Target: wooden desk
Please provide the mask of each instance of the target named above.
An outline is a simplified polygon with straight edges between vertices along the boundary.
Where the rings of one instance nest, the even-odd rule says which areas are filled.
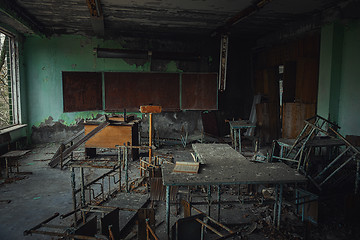
[[[6,170],[6,178],[9,178],[9,173],[12,172],[11,169],[12,165],[12,161],[15,161],[15,165],[17,169],[17,174],[19,171],[19,164],[18,162],[19,158],[27,154],[31,150],[14,150],[16,151],[11,151],[4,154],[0,156],[0,158],[5,158]],[[0,177],[1,175],[1,170],[0,172]]]
[[[139,145],[138,124],[139,120],[134,120],[129,122],[117,121],[112,121],[109,126],[106,127],[85,143],[85,149],[86,155],[91,156],[96,155],[96,148],[103,148],[116,149],[116,145],[121,145],[128,144],[136,146]],[[84,124],[85,131],[85,135],[89,133],[99,125],[99,122],[93,121],[89,121]],[[133,159],[138,159],[138,149],[133,149]]]

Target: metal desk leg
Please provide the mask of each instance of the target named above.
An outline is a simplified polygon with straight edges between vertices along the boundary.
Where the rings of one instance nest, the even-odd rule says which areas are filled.
[[[355,194],[358,194],[359,190],[360,176],[360,172],[359,174],[360,168],[360,160],[357,160],[356,176],[355,183]]]
[[[208,215],[210,218],[211,214],[211,185],[209,185],[208,188],[207,196],[208,200]]]
[[[125,182],[126,192],[129,193],[130,189],[129,191],[128,175],[128,149],[126,146],[124,150],[125,150]]]
[[[121,150],[119,146],[118,149],[118,162],[119,170],[118,168],[119,172],[119,187],[118,191],[121,192],[121,166],[122,168],[121,163]],[[110,187],[110,184],[109,185]]]
[[[85,200],[85,182],[84,171],[83,167],[80,167],[80,171],[81,185],[81,206],[84,207],[86,203]]]
[[[9,178],[9,167],[8,158],[5,158],[6,168],[6,178]]]
[[[170,186],[166,186],[166,228],[168,239],[170,239]]]
[[[241,129],[238,129],[238,133],[239,143],[239,151],[241,154]]]
[[[278,210],[277,225],[277,229],[281,228],[280,227],[281,211],[282,202],[283,192],[283,184],[281,184],[280,187],[279,201],[278,206]]]
[[[277,215],[277,211],[278,203],[277,205],[278,201],[278,185],[276,185],[275,188],[275,199],[274,208],[273,215],[274,213],[273,220],[273,226],[275,226]]]
[[[302,206],[302,212],[301,214],[302,220],[303,223],[305,219],[305,198],[301,198],[303,199]]]
[[[218,194],[217,198],[218,204],[218,217],[217,221],[220,222],[220,215],[221,203],[220,205],[221,197],[221,188],[219,184],[218,187]]]
[[[232,147],[234,147],[234,139],[233,128],[230,127],[230,134],[232,143]]]
[[[75,176],[75,172],[73,167],[71,167],[71,179],[72,195],[73,202],[74,218],[74,225],[76,228],[77,224],[77,212],[75,211],[77,207],[76,199],[76,195],[75,191],[76,189]]]
[[[237,150],[237,133],[236,129],[233,130],[234,136],[234,149]]]
[[[295,189],[295,197],[296,201],[295,199],[296,207],[296,214],[299,214],[299,190],[297,189]]]

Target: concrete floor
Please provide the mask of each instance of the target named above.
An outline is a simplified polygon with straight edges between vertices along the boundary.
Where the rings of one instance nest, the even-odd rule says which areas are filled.
[[[69,169],[60,170],[59,168],[52,168],[48,166],[49,159],[53,156],[59,145],[57,144],[45,144],[34,147],[29,154],[20,160],[20,172],[30,172],[33,174],[11,174],[10,182],[0,179],[0,239],[10,239],[14,240],[21,239],[51,239],[51,237],[43,235],[35,234],[31,236],[24,236],[23,232],[33,227],[57,212],[61,215],[69,212],[73,210],[73,206],[71,186],[71,173]],[[145,203],[148,198],[148,194],[122,193],[115,198],[108,202],[107,205],[125,208],[139,208]],[[85,169],[85,177],[88,181],[93,179],[107,170]],[[121,210],[120,215],[120,227],[125,225],[126,223],[135,213]],[[62,220],[59,217],[50,223],[69,227],[72,223],[73,217],[69,217]],[[130,179],[134,178],[133,175],[136,174],[134,170],[130,170]],[[81,181],[77,174],[77,184]],[[10,201],[8,204],[6,200]]]
[[[35,236],[23,236],[23,231],[36,225],[45,219],[57,212],[62,213],[68,212],[72,207],[72,201],[70,183],[70,171],[61,171],[58,169],[53,169],[48,166],[48,161],[41,161],[45,159],[50,159],[58,146],[54,144],[36,146],[29,155],[20,160],[21,162],[20,171],[33,173],[30,175],[15,175],[18,177],[24,177],[24,179],[19,180],[9,183],[2,182],[0,189],[0,200],[10,200],[10,203],[1,202],[0,215],[0,239],[50,239],[47,237],[43,237],[39,235]],[[67,220],[60,223],[66,224]]]
[[[34,147],[29,155],[20,160],[21,164],[20,171],[33,173],[29,175],[16,175],[17,180],[6,184],[2,178],[0,182],[0,239],[51,239],[51,237],[42,235],[23,236],[24,231],[33,227],[56,212],[63,214],[69,212],[73,209],[72,203],[70,170],[66,169],[62,171],[58,168],[49,168],[48,163],[58,147],[58,144],[45,144]],[[241,205],[238,199],[238,188],[230,187],[224,187],[222,200],[235,201],[231,204],[222,204],[220,221],[235,231],[240,231],[244,239],[254,240],[261,239],[305,239],[305,226],[289,205],[285,205],[283,212],[281,230],[277,231],[270,226],[273,212],[273,203],[270,199],[264,203],[259,203],[253,192],[246,195],[246,199],[252,200]],[[106,205],[131,208],[139,208],[149,198],[148,194],[132,192],[128,194],[120,192],[115,199],[109,201]],[[358,236],[358,231],[349,232],[349,227],[342,231],[335,227],[331,230],[332,224],[325,227],[312,227],[312,239],[349,239],[348,236]],[[165,208],[164,202],[160,201],[154,203],[156,222],[156,232],[160,239],[166,239]],[[157,150],[159,152],[173,155],[175,159],[186,161],[192,161],[190,145],[185,149],[181,146],[172,146]],[[139,172],[137,166],[140,164],[136,161],[130,164],[130,179],[138,178]],[[176,208],[171,206],[171,225],[184,215],[182,211],[176,212]],[[70,226],[73,218],[69,217],[51,223]],[[87,170],[85,174],[89,181],[100,173],[96,170]],[[122,220],[120,225],[124,225],[132,215],[121,211],[120,215]],[[206,193],[199,188],[194,195],[203,195],[193,201],[205,201]],[[217,219],[217,206],[212,205],[211,210],[211,216]],[[208,206],[195,206],[207,214]],[[136,227],[134,227],[133,233],[127,239],[136,238]],[[208,234],[208,239],[215,239],[214,235]],[[81,147],[78,154],[83,155]],[[11,200],[8,204],[5,200]],[[238,236],[232,239],[239,239]]]

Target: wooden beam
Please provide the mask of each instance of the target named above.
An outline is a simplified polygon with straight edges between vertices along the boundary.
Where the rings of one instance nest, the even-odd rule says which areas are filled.
[[[20,24],[27,29],[37,35],[41,37],[47,36],[48,35],[43,27],[38,24],[30,15],[26,14],[26,12],[12,1],[0,1],[0,11],[14,21],[15,21]]]
[[[104,20],[102,11],[101,4],[100,0],[86,0],[87,2],[88,7],[90,15],[92,27],[96,35],[100,36],[104,36],[104,31],[105,33],[104,26]]]

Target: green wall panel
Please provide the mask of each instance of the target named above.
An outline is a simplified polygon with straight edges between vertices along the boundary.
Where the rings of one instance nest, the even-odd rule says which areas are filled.
[[[339,105],[339,123],[341,127],[341,133],[344,135],[360,135],[360,21],[356,21],[348,24],[344,27],[344,33],[342,61],[342,69],[340,94]]]
[[[320,68],[318,98],[318,108],[317,113],[326,118],[330,117],[330,120],[338,123],[341,128],[340,133],[344,135],[360,135],[360,43],[360,20],[354,21],[347,21],[346,24],[338,22],[322,26],[321,37]]]
[[[62,71],[146,71],[150,71],[150,62],[146,61],[141,65],[137,64],[130,64],[122,59],[113,59],[97,58],[93,50],[95,47],[114,48],[122,49],[125,41],[107,41],[94,38],[90,38],[79,36],[61,36],[49,38],[43,38],[28,36],[24,42],[24,64],[27,89],[27,94],[26,103],[28,111],[28,123],[30,128],[32,125],[38,126],[50,117],[55,121],[60,121],[68,126],[76,123],[76,119],[83,118],[92,118],[104,111],[93,111],[69,113],[63,113],[62,88]]]

